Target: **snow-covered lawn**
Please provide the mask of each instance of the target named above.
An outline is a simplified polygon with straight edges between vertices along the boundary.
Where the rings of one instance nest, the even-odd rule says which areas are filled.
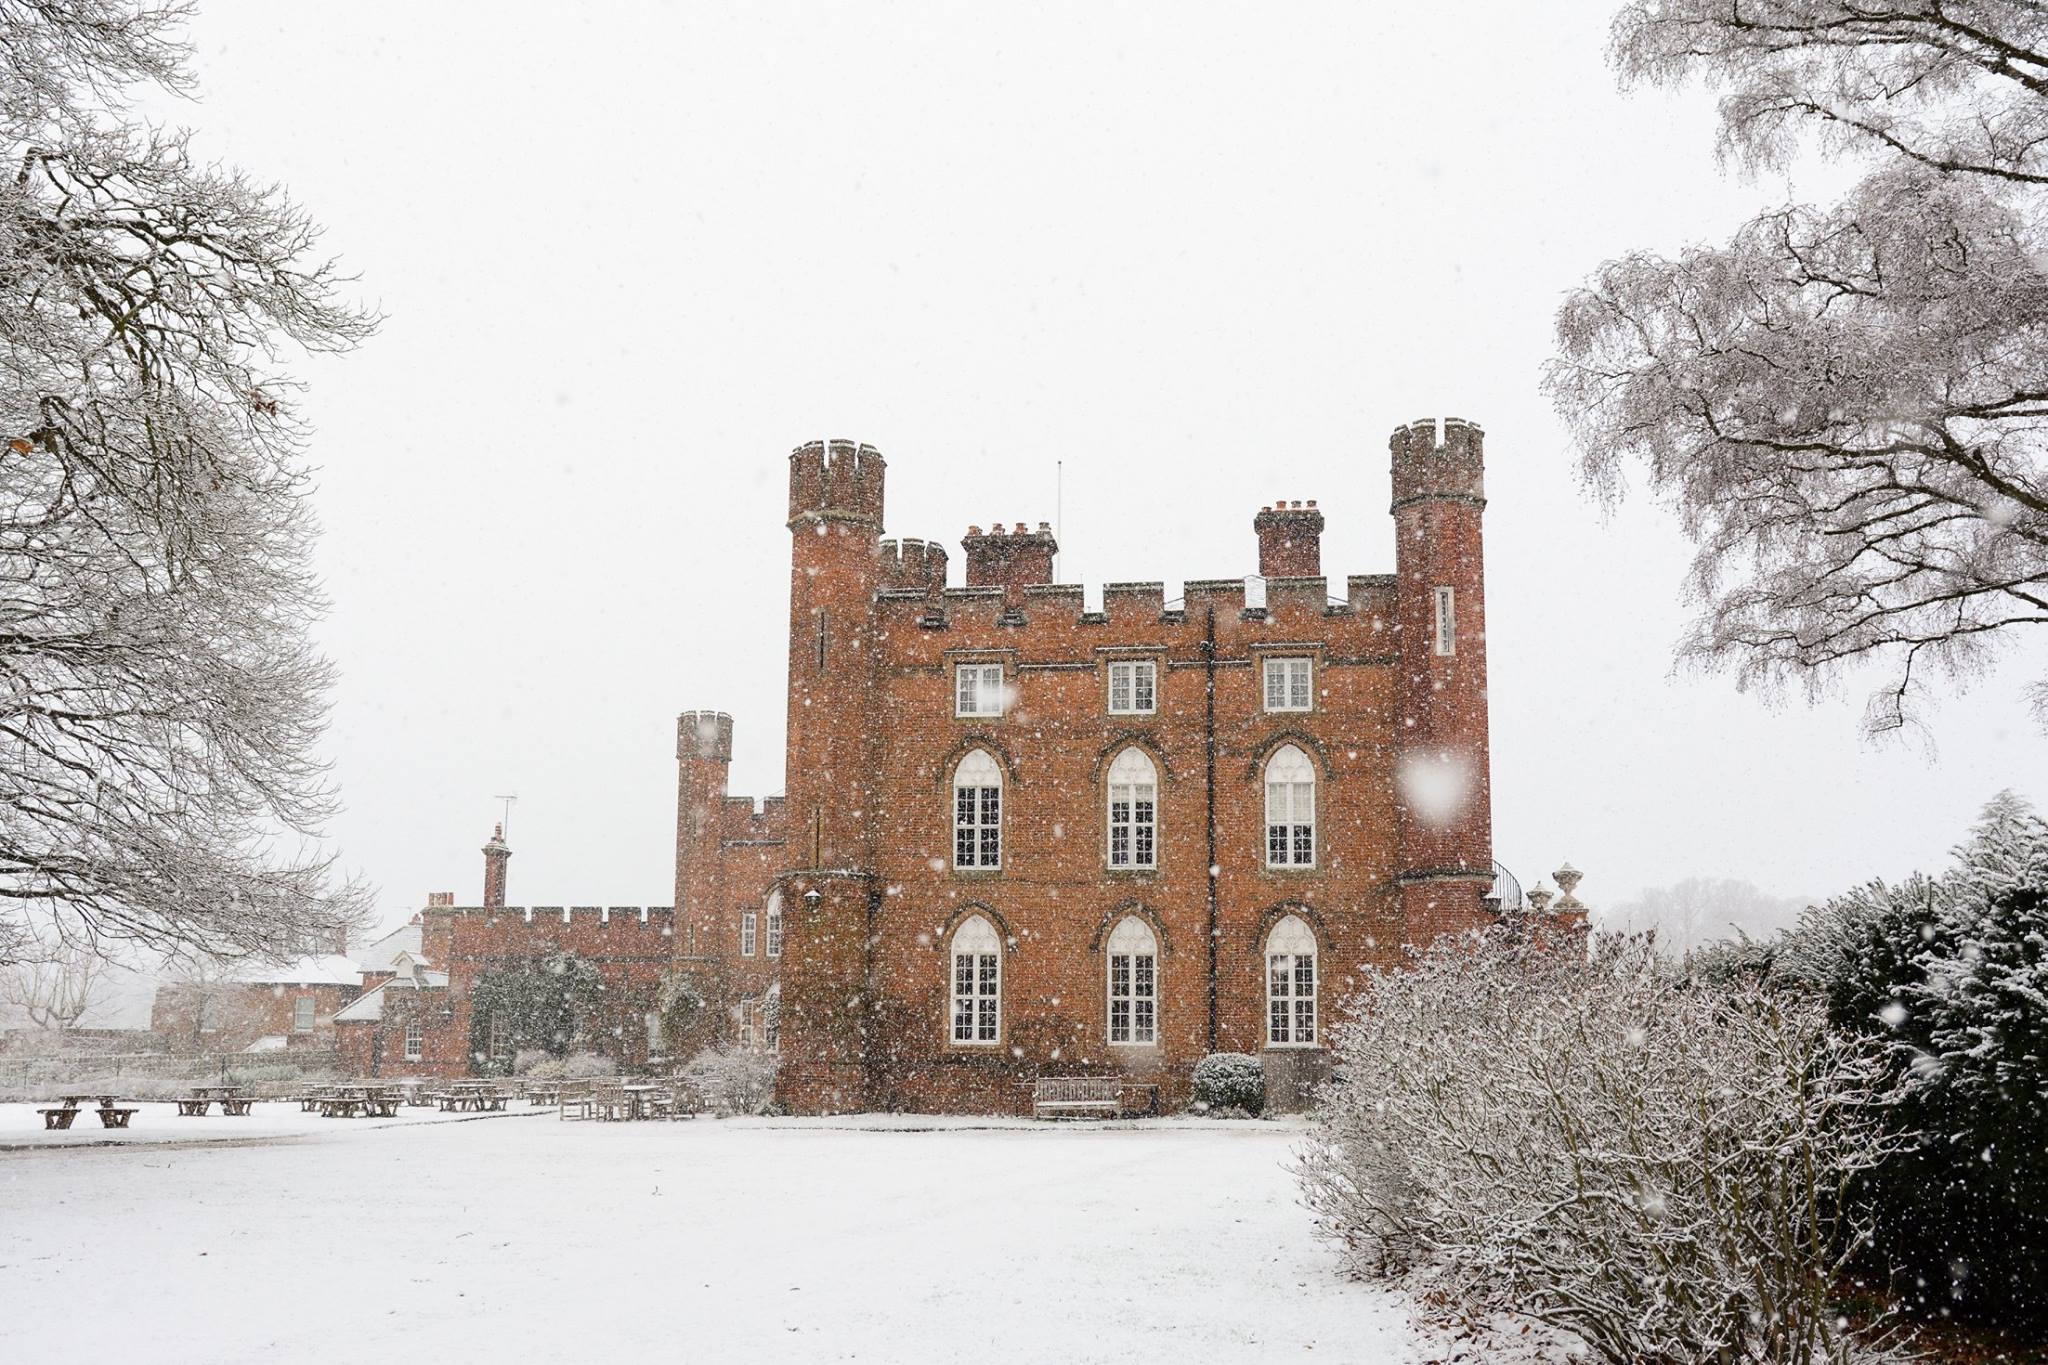
[[[422,1361],[649,1359],[716,1361],[1415,1361],[1421,1348],[1395,1295],[1339,1279],[1330,1253],[1312,1239],[1284,1166],[1301,1130],[1282,1124],[1161,1121],[1119,1126],[892,1119],[570,1123],[522,1112],[463,1122],[320,1120],[272,1103],[245,1120],[176,1118],[169,1105],[145,1106],[132,1141],[106,1146],[98,1127],[44,1137],[29,1106],[0,1105],[0,1356],[22,1361],[90,1354],[148,1361],[292,1361],[322,1357]]]

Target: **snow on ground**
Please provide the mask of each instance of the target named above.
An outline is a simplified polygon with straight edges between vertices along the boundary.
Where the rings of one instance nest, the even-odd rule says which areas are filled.
[[[343,1355],[446,1363],[506,1359],[629,1359],[918,1362],[1251,1361],[1415,1362],[1424,1350],[1397,1295],[1340,1279],[1331,1253],[1313,1239],[1284,1166],[1301,1129],[1283,1124],[1163,1120],[1113,1125],[891,1118],[613,1124],[558,1122],[549,1111],[474,1119],[323,1120],[269,1103],[249,1119],[177,1119],[169,1105],[145,1105],[131,1142],[100,1144],[98,1128],[44,1138],[30,1106],[0,1106],[0,1342],[8,1359],[65,1358],[82,1349],[148,1361],[275,1362]]]

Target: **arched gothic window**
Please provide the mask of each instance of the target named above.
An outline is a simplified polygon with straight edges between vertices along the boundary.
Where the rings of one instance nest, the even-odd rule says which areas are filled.
[[[1108,863],[1109,867],[1147,869],[1157,867],[1157,771],[1151,759],[1139,748],[1126,748],[1110,767],[1107,784]]]
[[[1267,936],[1266,951],[1268,990],[1268,1046],[1310,1046],[1316,1044],[1317,1012],[1317,943],[1311,926],[1295,915],[1287,915],[1278,921]]]
[[[1124,918],[1110,935],[1107,946],[1108,996],[1108,1040],[1111,1044],[1152,1045],[1157,1042],[1157,941],[1148,923],[1133,914]]]
[[[1299,748],[1290,744],[1278,749],[1267,761],[1265,775],[1265,798],[1267,842],[1266,861],[1268,867],[1312,867],[1315,862],[1315,769],[1309,757]]]
[[[951,950],[951,1042],[962,1045],[994,1045],[1000,1042],[1001,941],[987,918],[976,914],[963,921],[954,932]]]
[[[954,770],[954,867],[964,869],[993,869],[1001,866],[1002,769],[992,756],[979,748],[965,755]]]

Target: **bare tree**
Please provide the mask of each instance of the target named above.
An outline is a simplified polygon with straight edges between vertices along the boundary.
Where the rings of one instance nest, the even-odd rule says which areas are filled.
[[[24,940],[32,946],[20,953],[20,959],[0,968],[0,1000],[16,1006],[37,1029],[62,1031],[72,1029],[103,997],[111,965],[104,955],[61,931],[24,930]]]
[[[340,299],[333,266],[311,258],[318,230],[281,190],[194,160],[184,134],[146,127],[121,100],[133,83],[186,89],[183,4],[147,6],[113,0],[0,0],[0,137],[11,173],[0,179],[0,905],[71,915],[88,947],[126,938],[160,949],[275,955],[362,917],[363,890],[339,879],[316,841],[336,797],[316,753],[334,670],[309,644],[308,627],[325,609],[308,561],[314,528],[304,429],[292,410],[291,356],[354,345],[375,320]]]
[[[1697,543],[1688,588],[1701,613],[1682,653],[1698,662],[1732,665],[1743,684],[1797,681],[1819,690],[1860,660],[1885,659],[1889,669],[1868,713],[1873,732],[1905,725],[1929,667],[1953,677],[1984,668],[2015,631],[2048,624],[2048,283],[2043,190],[2048,178],[2048,17],[2037,4],[1914,0],[1879,7],[1815,0],[1641,0],[1616,18],[1612,56],[1625,80],[1670,85],[1698,77],[1721,88],[1723,152],[1754,168],[1786,163],[1809,130],[1831,149],[1869,151],[1874,169],[1834,207],[1788,206],[1758,215],[1724,246],[1693,248],[1670,258],[1640,252],[1608,263],[1562,306],[1547,388],[1581,443],[1585,476],[1611,498],[1639,466],[1652,492],[1672,505]],[[2036,683],[2037,709],[2048,724],[2048,678]]]

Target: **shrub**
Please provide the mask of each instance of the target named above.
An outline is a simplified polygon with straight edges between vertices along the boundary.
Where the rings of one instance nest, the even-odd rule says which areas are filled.
[[[744,1049],[708,1049],[700,1053],[681,1069],[680,1076],[693,1087],[706,1105],[721,1112],[733,1114],[758,1114],[766,1112],[772,1103],[778,1059],[773,1053]]]
[[[481,974],[471,990],[471,1055],[476,1068],[481,1074],[502,1075],[510,1073],[512,1057],[493,1055],[493,1028],[502,1023],[508,1044],[516,1053],[534,1049],[559,1057],[595,1033],[607,988],[595,965],[572,952],[556,952],[494,967]]]
[[[1882,1070],[1874,1053],[1828,1029],[1821,1007],[1752,981],[1714,988],[1687,981],[1640,939],[1596,941],[1594,958],[1497,934],[1450,943],[1370,979],[1335,1036],[1341,1073],[1322,1088],[1298,1172],[1321,1231],[1339,1244],[1353,1268],[1447,1291],[1483,1310],[1518,1312],[1572,1331],[1611,1365],[1706,1360],[1873,1361],[1888,1358],[1884,1345],[1850,1338],[1833,1301],[1839,1274],[1866,1228],[1844,1209],[1842,1192],[1882,1155],[1870,1101]]]
[[[1204,1057],[1193,1071],[1193,1095],[1196,1106],[1212,1111],[1233,1110],[1256,1116],[1264,1110],[1265,1092],[1263,1065],[1258,1057],[1240,1053],[1216,1053]]]
[[[565,1079],[567,1074],[566,1063],[559,1059],[548,1057],[543,1060],[535,1062],[520,1072],[527,1078],[538,1081],[555,1081]]]
[[[563,1064],[563,1075],[568,1079],[580,1080],[610,1077],[618,1073],[617,1063],[611,1058],[587,1052],[578,1052],[567,1058]]]

